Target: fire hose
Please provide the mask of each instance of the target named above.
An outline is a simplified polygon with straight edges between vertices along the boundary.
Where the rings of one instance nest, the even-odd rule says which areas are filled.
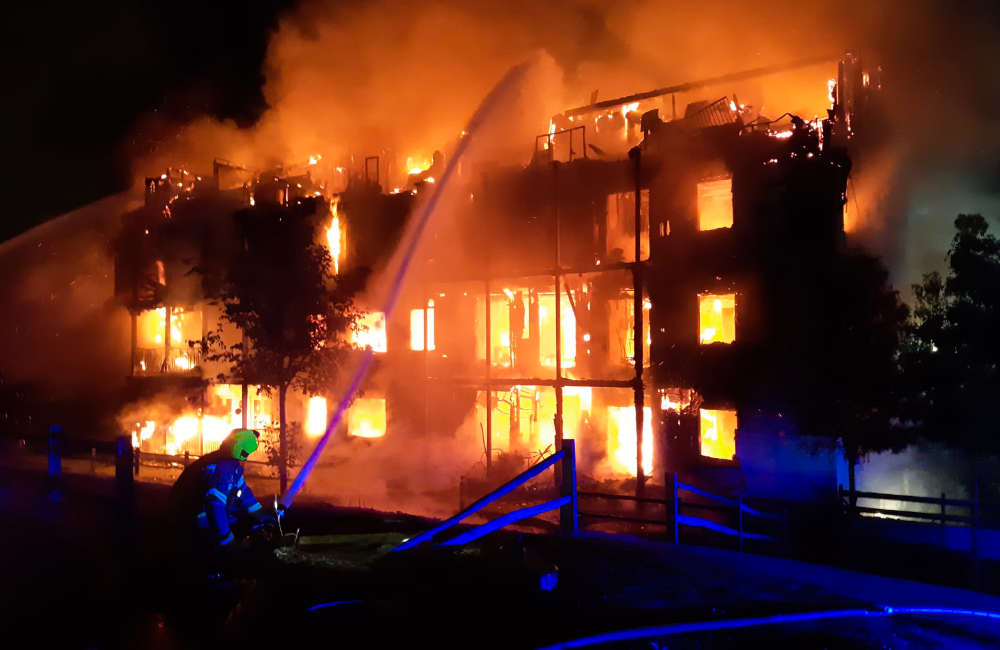
[[[820,620],[865,617],[884,617],[898,615],[946,615],[979,617],[993,619],[1000,619],[1000,612],[967,609],[924,607],[902,607],[884,606],[880,608],[827,610],[799,613],[779,614],[768,616],[682,623],[621,630],[583,637],[542,647],[538,650],[559,650],[594,646],[600,644],[611,643],[690,633],[747,628],[768,625],[778,625]]]

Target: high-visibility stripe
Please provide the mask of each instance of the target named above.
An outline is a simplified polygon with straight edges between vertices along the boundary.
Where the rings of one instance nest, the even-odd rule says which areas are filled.
[[[257,502],[256,502],[248,508],[248,513],[252,513],[262,509],[261,503]]]
[[[224,546],[234,541],[234,537],[232,533],[230,533],[224,538],[219,543],[220,546]]]
[[[196,516],[200,519],[207,519],[207,513],[203,511],[204,512],[201,512]]]
[[[227,499],[226,495],[217,489],[211,488],[206,494],[206,496],[213,495],[217,498],[223,503],[227,503]]]
[[[245,483],[245,478],[241,475],[237,483],[237,487],[242,487]]]

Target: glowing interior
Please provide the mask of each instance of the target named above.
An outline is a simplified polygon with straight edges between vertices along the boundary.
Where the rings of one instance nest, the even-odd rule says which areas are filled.
[[[718,342],[725,343],[732,343],[735,339],[735,294],[704,294],[699,296],[699,309],[700,343],[705,344]]]
[[[387,349],[387,338],[384,312],[370,312],[363,315],[357,322],[357,329],[352,334],[352,342],[359,348],[371,347],[376,353],[385,353]]]
[[[733,227],[733,205],[732,178],[721,179],[702,181],[697,184],[697,200],[698,228],[702,231]]]
[[[700,409],[700,453],[707,457],[728,460],[735,458],[735,437],[737,425],[737,413],[733,410],[716,410]]]
[[[318,436],[324,433],[328,424],[327,413],[327,402],[326,398],[318,396],[313,396],[308,399],[306,412],[305,433],[309,436],[313,437]]]
[[[420,351],[424,350],[424,309],[412,309],[410,312],[410,349]],[[429,305],[426,311],[427,327],[427,350],[435,350],[434,304],[433,300],[428,303]]]
[[[378,438],[384,436],[386,431],[386,398],[359,398],[351,405],[348,417],[348,434],[355,437],[366,438]]]
[[[636,415],[635,406],[620,407],[612,406],[608,408],[608,427],[607,431],[608,453],[613,469],[616,473],[623,473],[633,476],[637,475],[636,445],[637,441],[635,419]],[[652,407],[644,407],[643,412],[643,472],[648,476],[653,472],[653,437],[651,427]]]

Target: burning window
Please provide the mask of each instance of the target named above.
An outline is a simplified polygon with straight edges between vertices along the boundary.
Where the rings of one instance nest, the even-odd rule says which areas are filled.
[[[386,430],[386,398],[357,398],[350,408],[348,419],[348,434],[355,437],[368,438],[375,438],[384,437]]]
[[[697,196],[698,228],[702,231],[733,227],[733,210],[732,177],[702,181],[697,184]]]
[[[358,347],[363,349],[370,347],[377,353],[385,353],[387,349],[387,338],[384,312],[369,312],[360,317],[356,324],[356,329],[352,335],[352,342]]]
[[[330,203],[331,222],[326,232],[327,243],[335,274],[339,274],[343,253],[346,247],[346,237],[345,228],[339,214],[339,197],[335,197]]]
[[[611,259],[615,249],[621,249],[624,261],[634,261],[635,213],[635,191],[608,194],[607,199],[607,241],[606,252]],[[648,189],[641,189],[640,194],[640,254],[643,259],[648,258],[649,252],[649,234],[650,194]]]
[[[326,398],[318,396],[313,396],[308,399],[306,407],[306,414],[305,431],[308,436],[316,437],[324,433],[328,424],[327,415],[327,402]]]
[[[608,410],[608,426],[607,430],[608,454],[615,472],[637,476],[637,439],[635,406],[622,407],[610,406]],[[653,472],[653,439],[651,427],[652,407],[644,407],[643,412],[643,442],[642,446],[644,474],[648,476]]]
[[[735,456],[735,437],[737,426],[737,414],[735,410],[714,410],[700,409],[700,453],[704,456],[717,459],[732,460]]]
[[[424,329],[425,319],[425,309],[412,309],[410,312],[410,350],[423,351],[425,335]],[[426,312],[426,319],[427,329],[426,334],[427,350],[434,350],[435,346],[434,331],[435,333],[434,318],[435,311],[434,306],[434,300],[429,300]]]
[[[701,294],[699,298],[699,308],[700,344],[706,344],[718,342],[725,343],[732,343],[735,339],[735,294]]]
[[[493,433],[492,449],[507,451],[515,449],[552,452],[555,440],[554,417],[556,409],[556,396],[554,387],[514,386],[507,390],[493,391],[491,429]],[[589,387],[564,387],[563,392],[563,408],[564,438],[568,439],[576,437],[585,420],[589,419],[593,401],[593,389]],[[485,429],[484,392],[480,391],[477,396],[477,414],[480,423]]]
[[[194,368],[197,364],[197,360],[188,342],[202,340],[202,312],[197,310],[187,310],[181,307],[172,307],[170,311],[169,338],[169,347],[166,340],[167,330],[167,308],[161,307],[157,309],[142,311],[137,317],[136,363],[138,372],[184,371]]]
[[[543,366],[554,367],[556,358],[555,341],[556,324],[555,303],[555,292],[546,294],[538,294],[538,306],[540,341],[540,361]],[[565,293],[561,293],[561,365],[566,368],[576,366],[576,322],[575,313],[569,300]]]
[[[504,288],[502,292],[490,295],[490,330],[489,341],[491,366],[510,367],[524,348],[520,343],[529,337],[529,290],[525,288]],[[477,358],[485,360],[485,349],[484,345],[485,333],[484,300],[480,297],[476,298],[475,339]]]
[[[614,366],[620,366],[623,362],[633,366],[635,362],[634,329],[634,293],[631,289],[621,293],[621,297],[609,301],[608,305],[609,321],[609,329],[611,340],[609,348],[609,362]],[[646,297],[643,301],[643,352],[644,366],[648,367],[650,363],[650,352],[651,336],[650,323],[651,301]]]

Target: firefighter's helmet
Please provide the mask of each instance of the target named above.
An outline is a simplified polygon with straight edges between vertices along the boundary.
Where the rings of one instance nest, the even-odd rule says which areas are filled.
[[[227,437],[224,445],[229,447],[232,457],[241,461],[246,461],[250,455],[258,449],[258,440],[260,435],[258,431],[247,429],[234,429]]]

